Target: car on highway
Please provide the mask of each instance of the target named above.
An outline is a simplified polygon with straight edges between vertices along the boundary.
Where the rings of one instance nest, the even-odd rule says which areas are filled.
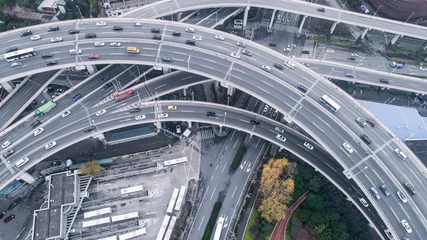
[[[58,61],[56,60],[50,60],[52,61],[47,61],[46,64],[48,66],[57,65],[58,63]]]
[[[86,39],[95,38],[96,38],[97,35],[94,33],[86,33],[85,36]]]
[[[138,115],[140,116],[135,116],[135,120],[142,120],[146,118],[146,116],[144,115]]]
[[[181,133],[181,129],[180,125],[176,125],[176,133],[179,134]]]
[[[271,68],[270,67],[266,65],[262,65],[261,67],[264,71],[269,72],[271,71]]]
[[[24,65],[20,62],[15,62],[11,64],[11,67],[13,68]]]
[[[379,193],[376,189],[375,187],[370,187],[370,190],[373,196],[378,200],[382,199],[381,198],[380,194]]]
[[[304,50],[303,49],[302,54],[310,54],[310,51],[306,50]]]
[[[348,142],[344,142],[343,145],[344,149],[350,153],[354,153],[352,152],[354,151],[352,147]]]
[[[386,196],[389,196],[390,195],[390,191],[389,190],[385,185],[386,184],[383,184],[379,185],[379,187]]]
[[[284,66],[279,63],[275,62],[277,63],[274,63],[274,67],[275,67],[280,70],[283,70],[284,68]]]
[[[175,106],[170,105],[169,107],[168,105],[168,110],[175,110],[178,108]]]
[[[244,49],[243,51],[242,49],[242,54],[249,56],[252,56],[252,52],[251,52],[248,50]]]
[[[387,79],[380,79],[380,82],[385,84],[389,84],[391,82]]]
[[[6,49],[6,53],[13,52],[18,50],[18,47],[14,46],[12,47],[10,47]]]
[[[51,40],[51,43],[62,42],[63,40],[63,38],[61,37],[55,37],[51,38],[50,42]]]
[[[405,153],[398,148],[394,149],[394,151],[402,160],[406,160],[407,157]]]
[[[160,113],[156,116],[158,116],[158,118],[167,118],[168,116],[168,114],[166,113]]]
[[[89,54],[88,57],[88,59],[99,59],[99,55],[97,54]]]
[[[11,215],[9,216],[3,220],[5,221],[3,222],[7,223],[11,221],[15,218],[15,215]]]
[[[354,75],[351,73],[345,73],[345,76],[349,78],[354,78]]]
[[[367,119],[366,122],[368,123],[373,127],[375,127],[376,123],[373,119]]]
[[[47,150],[51,148],[52,148],[57,145],[56,141],[53,141],[45,145],[45,149]]]
[[[105,43],[103,42],[96,42],[94,43],[95,47],[101,47],[105,46]]]
[[[289,48],[284,48],[283,51],[286,52],[290,52],[291,50],[291,48],[287,47]]]
[[[313,145],[309,144],[311,143],[305,142],[304,141],[304,146],[310,150],[313,150],[314,149]]]
[[[31,37],[31,41],[41,40],[39,39],[43,38],[39,35],[34,35]]]
[[[106,110],[104,109],[101,110],[96,112],[96,116],[100,116],[106,113]]]
[[[137,22],[138,23],[134,23],[133,26],[136,27],[142,27],[143,25],[142,24]]]
[[[355,53],[353,53],[349,56],[358,57],[359,55]]]
[[[325,51],[328,53],[334,53],[334,50],[328,49]]]
[[[236,45],[243,48],[245,47],[245,43],[241,42],[237,42]]]
[[[41,124],[41,121],[39,120],[37,120],[33,122],[30,126],[30,127],[34,129],[36,127]]]
[[[65,118],[70,115],[71,112],[68,110],[64,112],[63,112],[61,116],[63,117],[61,118]]]
[[[363,134],[360,136],[363,141],[367,144],[371,144],[372,142],[372,140],[365,134]]]
[[[9,145],[10,147],[11,142],[9,141],[5,141],[2,145],[2,147],[3,149],[8,147]]]
[[[279,127],[275,127],[275,130],[281,133],[284,133],[284,129],[283,129]]]
[[[157,40],[161,40],[162,38],[162,36],[158,34],[154,34],[156,35],[153,35],[152,39]]]
[[[76,95],[72,97],[72,101],[76,101],[81,98],[81,94],[76,94]]]
[[[317,11],[321,12],[325,12],[325,8],[317,8]]]
[[[44,53],[46,54],[42,54],[41,57],[44,58],[48,58],[53,57],[53,54],[51,53]]]
[[[108,77],[110,76],[106,75],[102,77],[101,80],[102,82],[107,80],[110,78]]]
[[[308,89],[306,86],[302,85],[297,85],[297,89],[298,89],[303,92],[305,93],[309,90]]]
[[[173,62],[173,59],[169,57],[162,57],[162,61],[167,62]]]
[[[365,121],[362,120],[362,118],[358,117],[357,116],[356,121],[361,127],[365,127],[367,125]]]
[[[276,139],[277,139],[283,142],[286,142],[286,138],[283,136],[279,134],[276,135]]]
[[[187,40],[186,39],[185,44],[189,45],[193,45],[193,46],[197,43],[193,40]]]
[[[80,31],[76,29],[72,29],[68,31],[68,34],[78,34]]]
[[[116,31],[122,31],[123,29],[123,27],[121,26],[113,26],[113,29],[111,30]]]
[[[26,30],[20,33],[21,38],[22,37],[32,35],[32,31],[30,30]]]
[[[420,67],[420,70],[425,71],[427,71],[427,67]]]
[[[121,47],[122,44],[119,42],[111,42],[110,45],[110,47]]]
[[[397,195],[399,198],[403,203],[407,203],[407,197],[402,192],[398,191],[397,190]]]
[[[172,36],[181,36],[181,32],[175,31],[172,33]]]
[[[15,151],[12,149],[9,150],[4,153],[3,154],[4,158],[7,158],[11,156]]]
[[[356,58],[352,56],[351,56],[346,59],[351,60],[353,61],[357,59]]]
[[[132,110],[131,108],[129,112],[132,113],[137,113],[141,111],[141,109],[139,108],[132,108]]]
[[[411,233],[412,231],[412,230],[410,226],[407,221],[403,219],[402,221],[401,219],[401,223],[403,227],[407,233]]]
[[[255,120],[250,120],[250,124],[255,125],[256,126],[261,124],[257,121]]]
[[[369,207],[369,205],[367,201],[363,198],[359,198],[359,200],[364,207]]]
[[[44,132],[44,128],[41,128],[37,129],[37,130],[33,132],[34,136],[38,136],[39,135],[43,132]]]
[[[194,40],[198,41],[202,41],[202,37],[199,35],[195,35],[191,38]]]
[[[275,42],[271,42],[270,41],[269,46],[274,47],[278,46],[277,45]]]
[[[186,28],[186,30],[185,31],[189,33],[195,33],[195,30],[192,28]]]
[[[411,183],[407,182],[404,182],[403,185],[410,195],[415,195],[416,193],[416,191],[414,187]]]
[[[208,111],[207,113],[206,111],[206,116],[213,117],[217,116],[216,115],[216,113],[214,112]]]
[[[220,35],[215,35],[215,39],[223,41],[225,40],[225,37]]]
[[[239,59],[240,58],[240,54],[232,52],[230,55],[234,58]]]
[[[152,33],[160,33],[160,29],[156,28],[153,28],[149,31]]]
[[[96,25],[97,26],[105,26],[108,24],[106,22],[100,21],[101,22],[97,22]]]
[[[84,132],[90,132],[96,129],[96,127],[94,126],[90,126],[85,128],[84,127]]]
[[[294,63],[290,61],[285,61],[284,63],[286,67],[291,68],[289,69],[293,69],[295,67],[295,63]]]
[[[107,89],[113,86],[114,85],[110,82],[106,83],[103,87],[105,88],[103,89]]]

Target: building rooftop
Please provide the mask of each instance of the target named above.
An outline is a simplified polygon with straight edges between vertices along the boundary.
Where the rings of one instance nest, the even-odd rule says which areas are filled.
[[[51,175],[50,187],[50,198],[51,200],[50,207],[55,207],[60,206],[64,204],[69,204],[74,203],[74,195],[75,191],[74,190],[75,186],[74,181],[75,183],[75,176],[73,175],[68,176],[64,174],[59,174],[61,175]]]

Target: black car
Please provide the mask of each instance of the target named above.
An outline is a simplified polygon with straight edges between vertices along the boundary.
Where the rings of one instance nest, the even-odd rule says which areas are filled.
[[[187,40],[186,39],[185,44],[191,45],[195,45],[196,44],[194,40]]]
[[[274,66],[278,69],[283,70],[284,68],[284,66],[278,63],[274,63]]]
[[[277,44],[275,43],[269,43],[269,46],[275,47]]]
[[[50,66],[58,64],[58,61],[54,60],[50,61],[49,60],[46,64],[48,65],[46,66]]]
[[[381,84],[382,83],[388,84],[391,82],[387,79],[380,79]]]
[[[153,35],[152,39],[157,40],[161,40],[161,35],[156,35],[158,34],[154,35]]]
[[[371,144],[372,142],[372,140],[365,134],[363,134],[360,136],[363,141],[367,144]]]
[[[260,123],[259,122],[254,120],[250,120],[250,123],[253,125],[260,125]]]
[[[132,108],[131,110],[130,108],[130,113],[137,113],[141,111],[141,109],[139,108]]]
[[[303,50],[302,53],[303,54],[309,54],[311,53],[307,50]]]
[[[4,157],[7,158],[11,156],[15,151],[12,149],[9,150],[4,153],[3,154]]]
[[[160,33],[160,29],[156,28],[152,28],[150,31],[153,33]]]
[[[108,77],[110,76],[106,75],[102,77],[101,80],[101,81],[105,81],[106,80],[110,78]]]
[[[30,127],[33,128],[34,128],[41,124],[40,120],[36,120],[36,121],[32,123]]]
[[[90,126],[85,128],[84,127],[84,132],[89,132],[94,130],[97,128],[94,126]]]
[[[162,61],[167,62],[173,62],[173,59],[169,57],[164,57],[163,56]]]
[[[321,12],[325,12],[325,8],[317,8],[317,11]]]
[[[85,38],[96,38],[96,34],[94,33],[87,33],[86,35],[85,33]]]
[[[113,29],[113,31],[122,31],[123,29],[123,27],[121,26],[114,26]]]
[[[347,58],[349,59],[347,60],[353,60],[353,61],[357,59],[353,56],[351,56]]]
[[[389,196],[390,194],[390,192],[388,188],[383,184],[382,184],[379,186],[380,188],[386,196]]]
[[[48,58],[53,57],[53,54],[51,53],[45,53],[47,54],[42,54],[41,57],[44,58]]]
[[[214,112],[209,112],[211,111],[207,112],[206,111],[206,116],[213,117],[217,116],[216,115],[216,113]]]
[[[32,31],[31,30],[27,30],[22,32],[21,32],[20,36],[22,37],[32,35]]]
[[[416,191],[414,187],[411,183],[407,182],[403,183],[403,185],[410,195],[415,195],[416,193]]]
[[[106,83],[103,87],[105,88],[103,89],[107,89],[111,87],[112,87],[113,84],[110,82]]]
[[[50,27],[48,28],[48,32],[59,31],[59,26],[55,26],[57,27]]]
[[[76,29],[72,29],[68,31],[68,34],[78,34],[80,31]]]
[[[18,50],[18,47],[14,46],[15,47],[10,47],[6,49],[6,53],[13,52]]]
[[[297,88],[301,91],[305,93],[305,91],[306,93],[308,89],[303,85],[298,85]]]
[[[176,31],[175,31],[171,34],[174,36],[181,36],[181,33]]]

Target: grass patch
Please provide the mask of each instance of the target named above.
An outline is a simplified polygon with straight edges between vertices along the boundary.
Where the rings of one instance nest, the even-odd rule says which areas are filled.
[[[250,231],[251,227],[256,226],[255,221],[256,218],[258,218],[259,214],[253,207],[250,215],[244,235],[243,240],[252,240],[256,237],[250,233]]]
[[[241,161],[243,158],[244,154],[245,154],[247,149],[246,146],[242,145],[239,149],[235,156],[233,161],[231,165],[231,168],[233,171],[237,169],[240,165]]]
[[[202,239],[205,240],[210,240],[212,234],[214,230],[219,213],[222,206],[222,202],[216,202],[214,206],[210,217],[208,222]]]
[[[274,226],[268,223],[260,217],[259,213],[257,212],[255,208],[252,208],[251,214],[243,237],[243,240],[253,240],[257,237],[261,237],[266,240],[269,240],[273,230]],[[254,227],[258,227],[260,230],[258,234],[256,236],[251,233],[251,228]],[[256,219],[258,219],[259,223],[256,223]]]

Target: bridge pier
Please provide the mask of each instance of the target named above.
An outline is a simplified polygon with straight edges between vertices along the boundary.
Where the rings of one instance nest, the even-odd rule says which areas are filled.
[[[267,29],[268,32],[272,32],[272,28],[273,26],[274,20],[276,13],[277,10],[274,10],[270,21],[269,26]]]
[[[365,37],[368,31],[369,30],[371,30],[367,28],[365,29],[364,29],[360,36],[357,38],[356,43],[357,44],[359,44],[361,40]]]
[[[184,98],[185,97],[187,96],[187,88],[184,88],[183,91]]]
[[[177,18],[176,21],[179,22],[182,18],[182,12],[180,12],[177,14]]]
[[[214,85],[215,83],[215,88],[218,89],[220,85],[220,82],[219,81],[215,81]]]
[[[303,16],[303,18],[300,24],[298,31],[298,36],[300,36],[302,31],[302,29],[304,25],[305,21],[307,18],[307,16]]]
[[[162,69],[164,74],[170,73],[171,72],[171,68],[167,68],[163,67]]]
[[[336,27],[339,22],[334,22],[331,28],[330,33],[332,35]]]
[[[280,152],[285,148],[282,147],[280,147],[278,151]]]
[[[11,93],[12,92],[14,87],[10,81],[8,82],[1,83],[1,86],[9,93]]]
[[[87,65],[85,66],[89,74],[92,75],[96,73],[97,71],[96,65]]]
[[[161,122],[158,121],[154,123],[156,128],[156,131],[157,133],[160,132],[161,126]]]
[[[234,87],[230,86],[228,86],[227,90],[227,94],[228,96],[232,96],[234,92],[235,88],[234,90]]]
[[[17,180],[22,180],[29,184],[33,184],[34,183],[36,179],[31,175],[26,172],[22,172],[22,174],[17,177]]]
[[[251,140],[253,138],[253,134],[249,134],[249,139]]]
[[[392,39],[390,43],[392,45],[394,45],[398,39],[399,39],[400,35],[395,35]]]
[[[247,6],[244,11],[243,25],[243,29],[245,29],[247,24],[248,15],[250,8],[250,6]]]

